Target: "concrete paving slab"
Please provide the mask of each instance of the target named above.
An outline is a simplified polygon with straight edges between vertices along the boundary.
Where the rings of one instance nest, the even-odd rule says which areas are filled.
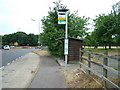
[[[7,66],[3,69],[0,70],[0,73],[2,70],[2,75],[1,73],[0,77],[2,77],[2,81],[0,78],[1,82],[0,80],[0,85],[2,85],[2,87],[0,87],[1,88],[27,88],[31,82],[36,72],[39,67],[40,62],[40,58],[39,55],[36,54],[31,52],[32,53],[29,53],[18,59],[18,60]]]
[[[38,72],[35,77],[33,81],[30,86],[30,88],[66,88],[66,84],[65,79],[63,73],[59,70],[61,70],[61,65],[60,67],[57,63],[52,57],[48,56],[40,56],[41,63],[40,66],[40,70],[39,68]]]

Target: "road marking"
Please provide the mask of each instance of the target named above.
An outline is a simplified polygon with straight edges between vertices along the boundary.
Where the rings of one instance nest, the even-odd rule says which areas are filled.
[[[17,58],[14,60],[17,61],[19,59]]]
[[[3,70],[5,66],[1,66],[3,67],[0,67],[0,71],[2,68]]]
[[[10,63],[7,63],[7,65],[10,65]]]
[[[17,58],[10,63],[7,63],[7,65],[0,67],[0,70],[5,68],[5,66],[7,66],[20,59],[27,54],[29,53],[27,53]]]

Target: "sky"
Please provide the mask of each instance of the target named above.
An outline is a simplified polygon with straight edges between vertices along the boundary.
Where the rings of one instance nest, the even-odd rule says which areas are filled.
[[[53,1],[54,2],[59,0],[0,0],[0,35],[9,34],[14,33],[18,31],[22,31],[28,34],[30,33],[37,34],[42,32],[42,30],[39,31],[39,23],[41,29],[41,24],[42,24],[41,20],[43,17],[48,15],[49,7],[54,7]],[[83,16],[90,17],[92,19],[94,19],[97,15],[102,14],[109,14],[112,9],[112,5],[118,2],[120,0],[61,0],[61,3],[67,6],[68,9],[72,12],[77,11],[78,9],[78,14],[81,18]],[[34,21],[32,20],[30,19],[34,19]]]

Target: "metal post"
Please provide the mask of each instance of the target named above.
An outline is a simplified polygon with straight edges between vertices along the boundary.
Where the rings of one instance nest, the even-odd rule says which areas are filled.
[[[67,69],[67,53],[65,56],[65,69]]]
[[[66,14],[66,19],[65,32],[65,39],[68,39],[68,22],[67,11],[66,12],[65,16]],[[65,69],[67,69],[67,64],[68,60],[67,62],[68,57],[67,59],[68,55],[66,52],[65,57]],[[68,47],[67,46],[67,48],[68,48]]]
[[[67,13],[68,9],[63,9],[65,10],[58,10],[58,24],[65,24],[65,35],[64,44],[64,48],[65,62],[65,68],[67,68],[67,64],[68,60],[67,62],[68,56],[68,11]],[[65,20],[66,20],[66,21],[65,22]]]
[[[39,26],[38,24],[39,28],[38,26],[39,33],[38,38],[38,46],[40,46],[40,37],[41,25],[40,21],[38,21]]]
[[[67,14],[68,14],[66,10],[66,26],[65,31],[66,29],[65,37],[67,40],[68,36],[68,19]]]
[[[39,41],[40,37],[40,21],[38,21],[38,31],[39,29],[38,34],[38,46],[40,46],[40,39]]]

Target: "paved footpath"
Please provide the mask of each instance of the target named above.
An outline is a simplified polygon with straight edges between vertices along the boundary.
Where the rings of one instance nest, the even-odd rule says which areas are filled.
[[[11,64],[7,66],[3,69],[0,69],[0,89],[3,88],[27,88],[33,79],[37,70],[38,70],[40,62],[40,57],[36,54],[32,52],[31,52],[27,54],[17,59],[19,60],[15,61]]]
[[[63,73],[59,70],[61,70],[61,65],[60,67],[54,59],[51,58],[53,57],[47,56],[40,56],[41,64],[40,63],[40,68],[37,73],[29,88],[66,88],[66,86],[65,79]]]

